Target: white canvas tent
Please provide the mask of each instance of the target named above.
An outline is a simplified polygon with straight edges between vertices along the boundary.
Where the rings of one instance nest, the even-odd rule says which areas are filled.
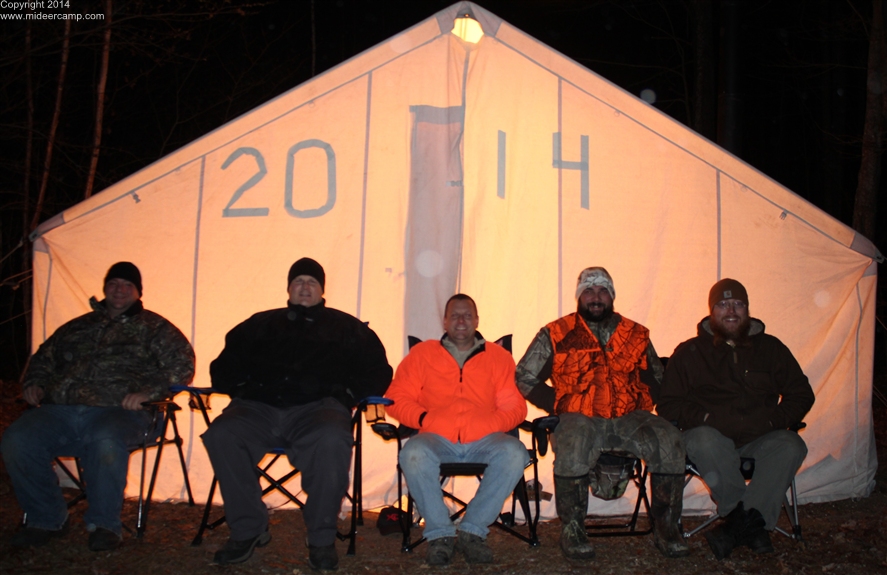
[[[752,313],[793,350],[818,396],[803,433],[810,452],[797,480],[802,503],[865,496],[872,490],[876,463],[870,408],[877,251],[872,244],[812,205],[662,113],[472,3],[461,2],[223,126],[43,224],[34,235],[34,349],[65,321],[87,311],[87,297],[100,294],[102,274],[117,260],[135,261],[144,275],[144,304],[173,321],[190,339],[197,353],[197,386],[209,386],[208,365],[221,351],[225,332],[256,311],[284,306],[287,268],[297,257],[312,256],[327,268],[327,304],[367,320],[383,341],[395,367],[406,352],[406,336],[439,337],[443,301],[458,290],[478,301],[482,332],[492,339],[511,332],[518,358],[541,325],[573,310],[576,276],[587,265],[605,265],[615,278],[617,311],[649,327],[657,350],[664,356],[692,334],[706,312],[707,289],[721,277],[736,277],[749,288]],[[368,508],[393,501],[395,447],[367,433],[364,484]],[[200,439],[203,423],[186,409],[183,427],[196,497],[204,497],[212,474]],[[172,455],[156,494],[161,499],[183,495]],[[687,491],[687,508],[710,508],[708,495],[697,485]],[[456,30],[482,31],[482,37],[454,34],[454,19],[468,13],[477,22]],[[551,488],[551,454],[542,462],[543,484]],[[594,500],[598,512],[623,512],[624,507]]]

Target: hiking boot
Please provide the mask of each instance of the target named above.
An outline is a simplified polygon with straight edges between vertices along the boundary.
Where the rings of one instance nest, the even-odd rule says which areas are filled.
[[[493,563],[494,560],[492,551],[483,538],[473,534],[463,531],[459,531],[458,534],[455,547],[462,553],[467,563],[472,564],[486,564]]]
[[[429,541],[426,557],[426,564],[433,566],[444,566],[449,564],[454,554],[455,541],[455,537],[443,537]]]
[[[224,547],[215,553],[213,560],[214,564],[227,564],[240,563],[249,559],[253,552],[254,548],[267,546],[271,539],[271,535],[266,531],[252,538],[244,540],[236,540],[229,538]]]
[[[121,541],[121,537],[117,534],[107,529],[98,526],[94,531],[89,534],[88,543],[89,550],[94,552],[109,551],[117,548]]]
[[[309,545],[309,557],[308,561],[311,568],[315,570],[333,570],[337,569],[338,563],[338,557],[335,544],[330,544],[332,545],[317,547]]]
[[[748,522],[747,514],[744,508],[743,502],[740,501],[736,508],[729,513],[723,523],[703,534],[717,560],[721,560],[727,558],[735,547],[742,544],[742,537]]]
[[[25,526],[12,536],[9,541],[12,546],[17,547],[40,547],[49,543],[52,539],[63,537],[68,531],[68,522],[67,518],[62,527],[57,530],[48,530]]]
[[[555,499],[557,512],[562,524],[562,530],[560,540],[560,547],[565,557],[572,561],[585,562],[595,558],[594,548],[590,542],[584,526],[588,503],[588,493],[590,481],[588,475],[576,477],[565,477],[555,475]]]
[[[754,552],[758,554],[774,553],[774,548],[769,534],[765,529],[765,521],[762,515],[757,509],[752,508],[747,511],[747,518],[745,528],[741,536],[740,545],[747,545]]]
[[[751,537],[747,544],[752,551],[757,554],[762,554],[773,553],[775,549],[774,548],[768,531],[761,529],[759,532]]]
[[[652,489],[651,516],[653,523],[654,542],[656,546],[664,556],[671,558],[685,557],[690,553],[688,545],[678,525],[681,517],[684,482],[684,476],[680,474],[658,474],[652,474],[651,485]]]
[[[565,557],[569,560],[583,562],[592,560],[595,556],[595,550],[588,537],[584,526],[575,521],[571,521],[562,527],[559,545]]]

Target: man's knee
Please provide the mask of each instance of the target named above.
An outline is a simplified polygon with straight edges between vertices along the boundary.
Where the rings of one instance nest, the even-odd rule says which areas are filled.
[[[129,460],[130,452],[127,446],[121,440],[110,438],[104,438],[90,444],[89,448],[94,450],[95,460],[101,467],[109,469],[127,465]]]
[[[495,456],[505,465],[509,468],[513,468],[524,469],[529,462],[529,454],[525,445],[518,439],[507,435],[503,440],[496,445]]]
[[[781,459],[788,461],[795,461],[800,465],[806,457],[808,450],[805,442],[796,432],[787,430],[779,430],[768,433],[765,437],[765,444],[769,452],[775,454]]]
[[[50,458],[46,450],[52,451],[44,442],[44,438],[40,433],[40,421],[33,418],[27,422],[23,417],[11,424],[2,434],[0,441],[0,451],[5,462],[9,466],[16,462],[32,459],[35,454],[41,453]],[[58,440],[62,443],[66,442],[66,437],[62,436]]]
[[[344,429],[339,426],[330,426],[318,435],[313,447],[316,452],[321,454],[326,458],[347,457],[350,462],[351,451],[354,444],[354,439],[348,427]]]
[[[400,453],[399,462],[404,473],[415,473],[429,467],[439,468],[440,464],[440,459],[427,438],[421,435],[417,435],[406,442]]]
[[[13,424],[2,434],[2,439],[0,439],[0,451],[4,460],[7,464],[19,458],[21,454],[26,453],[30,450],[30,446],[27,440],[27,434],[23,433]]]
[[[251,435],[238,417],[233,417],[224,413],[212,421],[207,429],[201,436],[205,447],[210,451],[214,449],[231,449],[235,444],[240,443]]]

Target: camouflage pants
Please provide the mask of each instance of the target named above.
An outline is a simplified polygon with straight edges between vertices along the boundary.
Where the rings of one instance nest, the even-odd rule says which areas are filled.
[[[623,416],[610,419],[598,417],[590,418],[581,414],[572,413],[560,414],[560,422],[553,433],[552,444],[555,455],[554,474],[565,477],[577,477],[587,474],[595,465],[602,452],[615,451],[628,452],[645,461],[651,473],[674,474],[683,474],[685,470],[685,452],[681,433],[674,425],[662,418],[645,411],[634,411]]]

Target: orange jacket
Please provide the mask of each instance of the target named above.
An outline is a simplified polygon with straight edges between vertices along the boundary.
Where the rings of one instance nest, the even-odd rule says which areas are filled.
[[[554,352],[551,378],[556,392],[555,413],[581,413],[590,417],[615,418],[636,410],[652,411],[653,403],[648,387],[640,381],[640,372],[647,367],[646,349],[649,343],[649,331],[641,325],[622,317],[606,347],[602,349],[600,344],[583,319],[574,313],[547,324]]]
[[[523,421],[527,413],[527,404],[514,383],[515,364],[510,354],[498,345],[487,342],[467,359],[461,371],[456,361],[439,340],[429,340],[416,345],[402,361],[386,394],[394,403],[385,410],[403,424],[423,432],[435,433],[455,443],[471,443],[492,433],[510,431]],[[426,413],[421,426],[419,420],[422,413]]]

